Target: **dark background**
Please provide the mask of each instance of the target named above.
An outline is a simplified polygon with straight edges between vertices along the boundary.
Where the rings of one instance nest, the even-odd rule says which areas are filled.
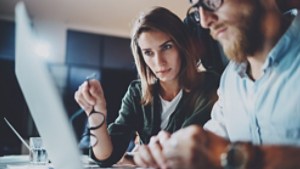
[[[74,93],[82,82],[84,82],[86,76],[95,72],[98,74],[97,79],[101,81],[107,103],[108,116],[107,118],[108,124],[112,122],[117,117],[122,98],[127,90],[128,86],[132,80],[137,78],[137,73],[135,68],[134,61],[130,48],[130,39],[109,36],[82,32],[74,30],[68,30],[67,37],[66,64],[54,64],[52,63],[48,65],[49,69],[53,76],[62,95],[69,117],[73,115],[79,108],[74,99]],[[14,65],[15,61],[15,23],[11,21],[0,20],[0,155],[21,154],[21,143],[3,120],[5,116],[20,134],[26,139],[33,136],[39,136],[23,96],[15,75]],[[78,140],[83,132],[86,118],[84,113],[76,118],[73,122]]]

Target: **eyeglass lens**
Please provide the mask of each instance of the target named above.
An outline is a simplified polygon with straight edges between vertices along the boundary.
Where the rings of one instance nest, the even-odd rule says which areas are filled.
[[[94,130],[100,128],[103,124],[105,120],[105,117],[103,113],[99,112],[91,112],[88,118],[89,120],[89,128],[90,130]]]
[[[202,3],[207,7],[213,11],[217,10],[221,5],[222,1],[221,3],[221,0],[202,0]]]
[[[197,3],[188,10],[188,15],[190,15],[193,21],[193,22],[198,23],[199,23],[200,19],[199,11],[199,7],[201,6],[206,10],[207,10],[211,12],[216,11],[222,4],[223,0],[199,0],[198,3]]]
[[[88,145],[84,144],[86,145],[80,145],[80,148],[88,148],[95,147],[98,142],[98,140],[96,136],[90,133],[88,134],[83,135],[81,140],[86,140],[88,143]]]

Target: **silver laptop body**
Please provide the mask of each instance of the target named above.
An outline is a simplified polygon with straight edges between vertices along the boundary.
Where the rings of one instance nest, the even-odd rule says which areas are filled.
[[[18,2],[15,12],[16,16],[16,64],[15,68],[17,78],[24,96],[29,107],[30,111],[39,133],[43,140],[44,145],[48,153],[49,158],[54,165],[56,169],[83,169],[83,164],[81,160],[81,154],[76,141],[75,135],[68,120],[67,114],[61,97],[44,62],[44,58],[35,54],[34,49],[35,44],[34,33],[32,29],[30,20],[23,2]]]

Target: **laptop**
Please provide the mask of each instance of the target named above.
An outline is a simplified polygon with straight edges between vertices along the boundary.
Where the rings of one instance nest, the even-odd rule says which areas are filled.
[[[34,49],[35,43],[35,36],[30,19],[27,13],[25,6],[23,2],[19,2],[16,6],[15,10],[16,22],[16,45],[15,72],[22,91],[30,111],[39,133],[43,140],[43,143],[48,153],[49,158],[56,169],[83,169],[83,163],[81,159],[81,153],[78,147],[74,132],[68,119],[66,111],[64,107],[62,98],[52,79],[52,77],[47,68],[44,58],[36,54]]]

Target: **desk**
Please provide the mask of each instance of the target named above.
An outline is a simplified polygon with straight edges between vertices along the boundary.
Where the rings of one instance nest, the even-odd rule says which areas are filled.
[[[7,156],[4,156],[0,157],[0,169],[4,169],[8,168],[5,166],[10,165],[24,165],[29,163],[29,156],[27,155],[11,155]]]
[[[9,156],[4,156],[0,157],[0,169],[27,169],[29,162],[29,155],[11,155]],[[88,156],[84,155],[86,156],[82,156],[82,160],[84,165],[84,169],[113,169],[117,168],[122,169],[142,169],[140,168],[136,168],[128,166],[122,165],[124,166],[119,166],[117,165],[112,168],[101,168],[99,167],[88,158]],[[49,165],[49,169],[55,169],[50,163]]]

